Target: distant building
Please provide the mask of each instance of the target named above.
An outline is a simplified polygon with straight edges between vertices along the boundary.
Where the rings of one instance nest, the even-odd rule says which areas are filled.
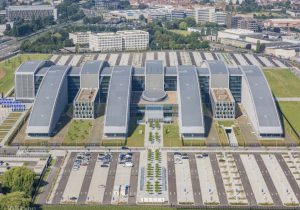
[[[196,8],[195,11],[195,19],[197,23],[206,22],[214,22],[216,21],[215,16],[215,8],[211,7],[206,7],[208,8],[202,7],[204,8]]]
[[[89,47],[91,51],[109,52],[110,51],[122,51],[122,38],[121,36],[114,33],[97,33],[95,34],[90,34],[89,39]]]
[[[95,7],[100,10],[117,9],[119,7],[120,3],[120,1],[118,0],[95,0]]]
[[[13,21],[19,18],[26,20],[31,20],[34,16],[35,18],[39,17],[42,17],[53,16],[55,21],[57,20],[57,10],[55,7],[48,5],[38,5],[36,6],[30,5],[26,6],[10,6],[6,8],[6,17],[8,21]]]
[[[114,51],[119,51],[126,50],[124,51],[139,50],[145,50],[148,48],[149,44],[149,33],[144,31],[138,30],[128,30],[124,31],[119,31],[115,33],[90,33],[89,36],[89,47],[91,51],[99,51],[103,52]]]
[[[262,25],[261,21],[250,18],[246,19],[242,19],[238,20],[238,27],[236,28],[250,30],[256,32],[261,31],[261,27]]]
[[[264,22],[264,26],[267,27],[272,27],[287,28],[291,28],[291,27],[300,29],[300,19],[269,19]]]
[[[69,39],[72,39],[74,44],[89,44],[89,37],[91,33],[92,32],[75,32],[73,33],[69,33]]]

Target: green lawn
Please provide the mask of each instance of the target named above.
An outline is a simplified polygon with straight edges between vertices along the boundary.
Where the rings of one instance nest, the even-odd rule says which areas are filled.
[[[286,117],[298,134],[300,134],[300,102],[279,102],[279,105],[281,110],[285,117]]]
[[[191,34],[191,32],[184,30],[178,30],[174,29],[176,30],[171,30],[169,31],[180,35],[187,36]]]
[[[268,70],[264,70],[265,75],[268,81],[273,93],[276,97],[300,97],[300,80],[292,73],[287,69],[266,69]]]
[[[136,125],[131,128],[134,131],[130,132],[130,136],[127,139],[127,146],[132,147],[144,147],[144,141],[145,125]]]
[[[41,210],[58,210],[56,209],[65,210],[175,210],[176,208],[165,207],[161,206],[117,206],[109,205],[111,206],[99,205],[95,206],[87,205],[46,205],[48,206],[43,206],[42,205]]]
[[[67,145],[71,145],[82,144],[86,143],[89,137],[92,126],[92,120],[73,120],[70,125],[68,129],[68,131],[64,138],[63,144]]]
[[[179,130],[179,126],[177,124],[173,123],[174,124],[164,124],[163,127],[163,143],[164,147],[180,147],[182,146],[182,142],[180,138]]]
[[[14,82],[14,73],[17,68],[24,62],[30,60],[42,60],[49,59],[50,55],[48,54],[22,54],[13,57],[9,59],[3,60],[5,61],[0,62],[0,76],[1,74],[0,81],[0,92],[4,92],[5,93],[9,91],[13,86]]]
[[[229,144],[226,134],[224,130],[221,126],[216,123],[215,122],[216,129],[218,133],[219,139],[220,142],[222,146],[229,146]]]
[[[234,123],[234,121],[232,120],[222,120],[224,121],[220,120],[222,121],[218,121],[218,125],[223,125],[225,127],[231,127]]]

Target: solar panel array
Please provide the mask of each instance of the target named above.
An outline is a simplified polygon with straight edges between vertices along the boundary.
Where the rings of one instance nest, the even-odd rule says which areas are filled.
[[[11,108],[13,112],[21,112],[26,110],[26,106],[19,101],[15,101],[14,99],[0,98],[0,105],[4,108]]]

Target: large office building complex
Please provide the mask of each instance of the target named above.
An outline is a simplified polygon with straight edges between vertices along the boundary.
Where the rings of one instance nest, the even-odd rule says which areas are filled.
[[[91,51],[105,52],[118,51],[127,51],[140,50],[144,50],[148,49],[149,43],[149,33],[145,31],[139,30],[125,30],[123,31],[118,31],[115,33],[97,33],[85,32],[69,33],[69,38],[73,40],[74,44],[88,44]]]
[[[179,130],[182,138],[187,139],[197,139],[206,137],[206,127],[210,123],[205,120],[204,105],[212,111],[212,117],[217,120],[235,119],[237,104],[241,105],[246,112],[256,134],[260,138],[281,138],[284,134],[275,102],[271,91],[262,71],[259,67],[252,65],[229,67],[222,61],[203,61],[200,66],[188,65],[166,66],[162,60],[145,60],[145,64],[141,67],[122,65],[111,66],[105,61],[94,60],[88,61],[81,67],[61,66],[48,61],[31,61],[23,63],[15,73],[15,96],[17,100],[34,102],[27,127],[26,133],[30,136],[52,136],[56,133],[55,125],[68,104],[73,106],[73,117],[78,119],[95,119],[95,110],[98,105],[105,104],[106,109],[104,118],[103,137],[109,139],[126,138],[128,133],[129,120],[147,121],[152,119],[168,122],[178,119]]]
[[[42,17],[53,16],[55,21],[57,20],[57,9],[54,7],[50,5],[27,5],[25,6],[10,6],[6,8],[6,17],[8,21],[13,21],[19,18],[19,19],[30,20],[33,18]]]

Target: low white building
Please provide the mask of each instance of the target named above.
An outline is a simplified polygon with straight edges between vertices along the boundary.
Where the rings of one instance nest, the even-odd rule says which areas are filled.
[[[69,39],[72,39],[74,44],[89,44],[89,37],[91,33],[90,31],[86,32],[79,32],[69,33]]]
[[[92,51],[108,52],[109,51],[122,51],[122,38],[121,36],[114,33],[96,33],[94,34],[90,34],[89,39],[89,49]]]
[[[116,34],[121,36],[122,38],[122,46],[123,50],[145,50],[148,48],[149,44],[149,33],[145,31],[139,30],[130,30],[132,31],[126,30],[128,31],[118,31]]]

